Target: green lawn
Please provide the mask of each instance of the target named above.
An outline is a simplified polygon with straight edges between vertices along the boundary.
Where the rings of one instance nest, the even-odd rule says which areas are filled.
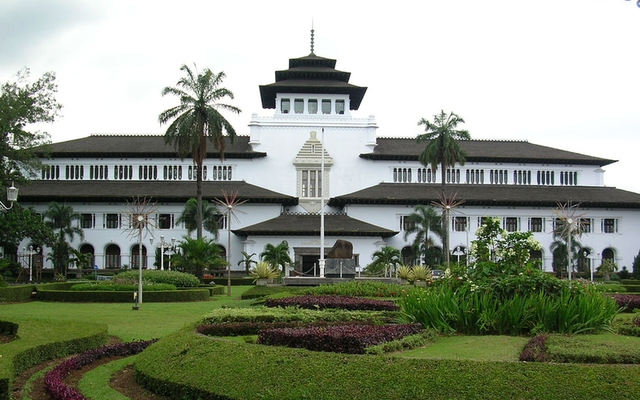
[[[163,303],[143,303],[138,311],[132,309],[133,304],[117,303],[79,303],[33,302],[10,304],[0,304],[0,319],[16,322],[27,319],[34,319],[59,323],[70,320],[102,323],[109,326],[109,334],[117,337],[124,341],[158,338],[178,330],[186,324],[194,322],[215,308],[226,307],[240,307],[250,305],[248,300],[239,300],[239,296],[251,287],[233,287],[231,298],[225,295],[213,297],[211,301],[203,302]]]
[[[519,356],[524,346],[531,338],[523,337],[499,336],[468,336],[455,335],[451,336],[441,336],[432,344],[423,348],[414,349],[400,353],[399,356],[413,358],[436,359],[467,360],[486,361],[518,361]]]

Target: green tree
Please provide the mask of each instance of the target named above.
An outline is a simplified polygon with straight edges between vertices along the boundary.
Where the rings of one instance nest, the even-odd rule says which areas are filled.
[[[208,202],[202,202],[202,226],[204,230],[214,235],[214,239],[218,237],[218,224],[223,215],[218,211],[217,207],[213,206]],[[185,205],[185,207],[181,214],[176,221],[177,224],[184,223],[188,231],[189,237],[195,230],[196,232],[198,226],[197,217],[197,198],[190,198]]]
[[[43,146],[49,143],[49,135],[45,132],[27,130],[28,125],[40,123],[53,123],[58,116],[62,106],[56,101],[57,86],[54,72],[48,72],[34,82],[29,82],[30,70],[25,68],[17,73],[16,81],[2,84],[0,89],[0,179],[3,188],[13,181],[25,183],[40,170],[40,159],[36,153],[45,150]]]
[[[417,142],[419,143],[427,141],[428,143],[418,158],[421,163],[425,166],[429,166],[435,171],[440,165],[442,193],[443,198],[447,197],[445,192],[446,178],[446,168],[455,166],[456,162],[464,165],[466,158],[466,154],[462,149],[458,141],[471,139],[469,132],[467,130],[457,129],[458,125],[466,122],[461,117],[451,111],[448,115],[442,110],[440,114],[434,115],[433,122],[423,118],[418,122],[418,126],[425,125],[425,133],[421,134],[417,136]],[[443,230],[443,251],[445,254],[447,266],[450,252],[448,231],[444,225],[448,223],[448,218],[442,218]],[[449,209],[443,208],[444,213]]]
[[[579,240],[579,234],[575,231],[571,232],[570,236],[558,229],[553,231],[553,241],[550,246],[550,250],[553,258],[552,265],[554,271],[560,277],[564,276],[567,271],[570,260],[569,255],[571,255],[571,271],[575,270],[574,260],[578,259],[582,246]],[[563,221],[557,221],[558,225],[562,225]],[[567,240],[569,236],[571,239]]]
[[[235,129],[218,110],[224,110],[238,114],[242,111],[235,106],[218,102],[227,97],[234,99],[233,93],[229,90],[220,86],[225,77],[224,71],[216,74],[207,68],[201,73],[194,73],[188,66],[183,65],[180,69],[186,73],[186,77],[181,78],[177,83],[177,87],[165,87],[162,91],[162,95],[174,95],[180,99],[180,105],[164,110],[159,116],[159,122],[164,125],[173,119],[164,136],[165,144],[172,144],[182,160],[190,154],[196,168],[197,205],[196,214],[196,239],[202,238],[203,219],[202,192],[202,166],[207,154],[207,141],[211,140],[223,160],[225,147],[225,131],[231,142],[235,142],[236,134]]]
[[[609,259],[604,259],[601,264],[597,269],[597,272],[602,273],[604,281],[609,281],[610,279],[610,274],[618,270],[618,266],[615,263],[615,262]]]
[[[239,265],[244,264],[246,273],[249,273],[252,265],[257,265],[257,261],[253,260],[253,256],[257,255],[255,253],[249,254],[246,252],[242,251],[241,254],[243,255],[243,259],[239,261],[238,261],[237,265]]]
[[[28,238],[32,243],[36,243],[41,245],[52,246],[54,242],[54,234],[53,230],[34,209],[33,207],[25,208],[16,202],[11,210],[4,212],[0,214],[0,246],[5,247],[5,250],[10,249],[16,249],[20,242]]]
[[[185,236],[178,246],[182,250],[177,254],[172,257],[174,269],[193,274],[202,280],[204,276],[204,271],[206,268],[213,269],[221,269],[227,265],[225,259],[221,256],[222,252],[222,248],[214,240],[210,240],[205,238],[195,239]]]
[[[426,259],[434,253],[430,250],[434,245],[434,241],[430,234],[432,233],[442,241],[443,234],[441,218],[431,206],[417,205],[414,209],[413,213],[405,217],[405,227],[404,239],[406,240],[410,235],[415,234],[412,245],[414,251],[422,260],[418,260],[433,266],[433,263],[429,264],[428,261],[435,261]]]
[[[55,233],[55,241],[52,247],[52,259],[56,272],[66,276],[66,271],[69,261],[70,246],[68,241],[72,241],[77,234],[81,240],[84,239],[84,233],[82,228],[78,226],[77,222],[80,218],[79,214],[75,212],[71,206],[55,202],[51,202],[43,215],[47,224]]]
[[[392,269],[397,266],[402,264],[401,259],[401,251],[391,246],[385,246],[372,254],[372,262],[366,268],[366,274],[371,275],[378,276],[382,274],[391,276]]]
[[[279,244],[274,246],[274,245],[269,243],[265,245],[263,252],[260,254],[260,258],[265,262],[272,266],[272,268],[277,268],[282,267],[282,271],[284,272],[285,267],[287,264],[291,265],[292,261],[289,254],[289,244],[285,241],[283,241]]]
[[[640,250],[637,255],[634,258],[632,268],[632,275],[635,279],[639,279],[640,277]]]

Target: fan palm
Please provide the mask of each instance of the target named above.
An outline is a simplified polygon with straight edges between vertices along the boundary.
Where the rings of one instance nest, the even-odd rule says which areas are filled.
[[[217,207],[212,206],[207,201],[202,204],[202,226],[204,230],[212,234],[216,239],[218,236],[218,224],[223,215],[218,211]],[[176,221],[176,223],[184,223],[190,237],[194,230],[197,230],[198,225],[197,220],[197,198],[190,198],[187,202],[183,211]]]
[[[202,215],[202,168],[207,152],[207,141],[211,140],[216,148],[220,153],[220,158],[224,160],[225,140],[225,131],[233,144],[236,137],[235,129],[218,110],[224,110],[238,114],[242,111],[238,107],[218,102],[227,97],[233,100],[234,96],[231,91],[220,86],[226,75],[222,72],[216,74],[207,68],[201,73],[194,73],[188,66],[183,65],[180,69],[186,73],[186,77],[181,78],[177,83],[177,87],[165,87],[162,91],[162,96],[170,94],[180,98],[180,105],[164,110],[159,116],[159,123],[164,124],[172,120],[164,136],[165,143],[173,145],[182,160],[190,154],[196,167],[197,206],[196,213],[196,239],[202,238],[203,213]]]

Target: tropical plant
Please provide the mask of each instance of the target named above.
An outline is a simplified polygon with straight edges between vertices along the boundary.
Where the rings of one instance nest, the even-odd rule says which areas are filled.
[[[598,272],[603,274],[604,281],[609,281],[610,279],[610,275],[614,272],[618,270],[618,267],[613,260],[608,259],[604,259],[601,264],[597,269],[597,273]]]
[[[209,233],[213,234],[214,238],[218,238],[218,226],[220,219],[224,217],[219,211],[217,207],[212,206],[209,202],[202,202],[202,228]],[[197,212],[197,198],[190,198],[185,205],[185,207],[181,214],[176,221],[177,224],[184,223],[189,236],[198,229]]]
[[[378,275],[391,276],[394,267],[401,264],[401,251],[391,246],[385,246],[372,254],[372,262],[366,267],[365,272],[367,275],[380,276]]]
[[[411,272],[411,276],[413,281],[426,281],[430,279],[431,279],[432,275],[431,269],[428,267],[424,265],[417,265],[412,267]]]
[[[550,250],[553,257],[553,261],[552,265],[555,272],[560,276],[564,276],[569,270],[569,262],[573,264],[573,260],[578,258],[582,246],[576,233],[574,232],[570,235],[571,239],[567,240],[568,236],[559,232],[554,231],[553,235],[554,239],[550,246]],[[572,264],[571,271],[575,268]]]
[[[25,208],[15,202],[12,209],[0,214],[0,246],[5,247],[5,252],[8,253],[10,249],[17,248],[20,242],[27,238],[31,239],[30,241],[34,243],[39,243],[51,247],[54,242],[54,234],[53,230],[32,207]]]
[[[192,273],[202,281],[205,268],[216,269],[220,269],[226,266],[227,262],[221,257],[222,249],[215,241],[204,238],[199,239],[195,239],[185,236],[178,246],[181,250],[178,254],[174,255],[173,262],[173,266],[178,270],[185,272]]]
[[[281,243],[275,246],[269,243],[265,245],[263,252],[260,254],[260,258],[274,268],[282,267],[282,271],[284,271],[287,264],[291,265],[292,261],[289,254],[289,246],[286,241],[282,241]]]
[[[249,275],[254,278],[254,282],[260,279],[267,279],[269,280],[278,278],[280,275],[280,271],[267,262],[258,262],[254,268],[250,270]]]
[[[554,211],[557,216],[556,225],[553,233],[555,242],[551,245],[555,260],[556,253],[561,249],[564,241],[564,250],[566,253],[566,259],[562,260],[562,265],[565,266],[568,273],[568,279],[571,280],[574,267],[573,261],[577,256],[582,247],[578,241],[583,231],[584,217],[585,213],[578,214],[579,204],[573,204],[570,202],[565,203],[557,202],[558,206]]]
[[[66,269],[69,262],[69,252],[70,246],[67,240],[72,241],[77,234],[81,240],[84,239],[84,233],[82,228],[78,226],[77,222],[80,218],[79,214],[75,212],[71,206],[55,202],[51,202],[43,215],[48,226],[52,228],[56,232],[55,239],[52,249],[53,250],[52,259],[56,272],[62,274],[66,274]]]
[[[256,265],[257,261],[253,260],[253,257],[257,254],[255,253],[249,254],[246,252],[242,251],[241,254],[243,255],[243,259],[237,262],[238,267],[239,265],[244,264],[245,268],[245,270],[248,274],[251,269],[252,265]]]
[[[399,278],[405,280],[410,280],[411,276],[411,267],[407,265],[400,265],[397,269],[397,273]]]
[[[73,248],[69,248],[70,257],[68,262],[76,266],[76,268],[89,268],[92,257],[92,253],[83,253]]]
[[[434,241],[430,234],[432,233],[438,238],[442,240],[443,234],[441,217],[436,212],[433,207],[421,205],[417,205],[412,213],[405,218],[405,222],[406,226],[404,236],[405,241],[410,235],[415,234],[412,245],[415,253],[420,255],[420,261],[427,263],[430,261],[425,259],[430,253],[430,248],[434,246]]]
[[[190,154],[196,168],[197,205],[196,210],[196,239],[202,238],[203,220],[202,191],[202,167],[207,154],[207,141],[211,140],[220,154],[220,158],[224,160],[225,140],[225,131],[231,142],[235,141],[236,133],[234,128],[219,110],[224,110],[238,114],[242,111],[238,107],[218,102],[227,97],[233,100],[234,96],[231,91],[220,86],[226,75],[222,72],[216,74],[207,68],[202,73],[194,72],[185,64],[179,69],[186,73],[186,77],[180,78],[176,87],[165,87],[162,91],[162,95],[176,95],[180,100],[180,105],[164,110],[159,116],[159,123],[164,124],[174,120],[169,126],[164,137],[166,144],[172,144],[182,160]]]

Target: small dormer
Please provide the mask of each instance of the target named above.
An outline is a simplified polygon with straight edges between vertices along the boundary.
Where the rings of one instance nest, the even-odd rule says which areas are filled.
[[[276,114],[286,114],[311,116],[332,115],[350,115],[350,99],[348,95],[307,94],[291,93],[278,93],[276,96]]]

